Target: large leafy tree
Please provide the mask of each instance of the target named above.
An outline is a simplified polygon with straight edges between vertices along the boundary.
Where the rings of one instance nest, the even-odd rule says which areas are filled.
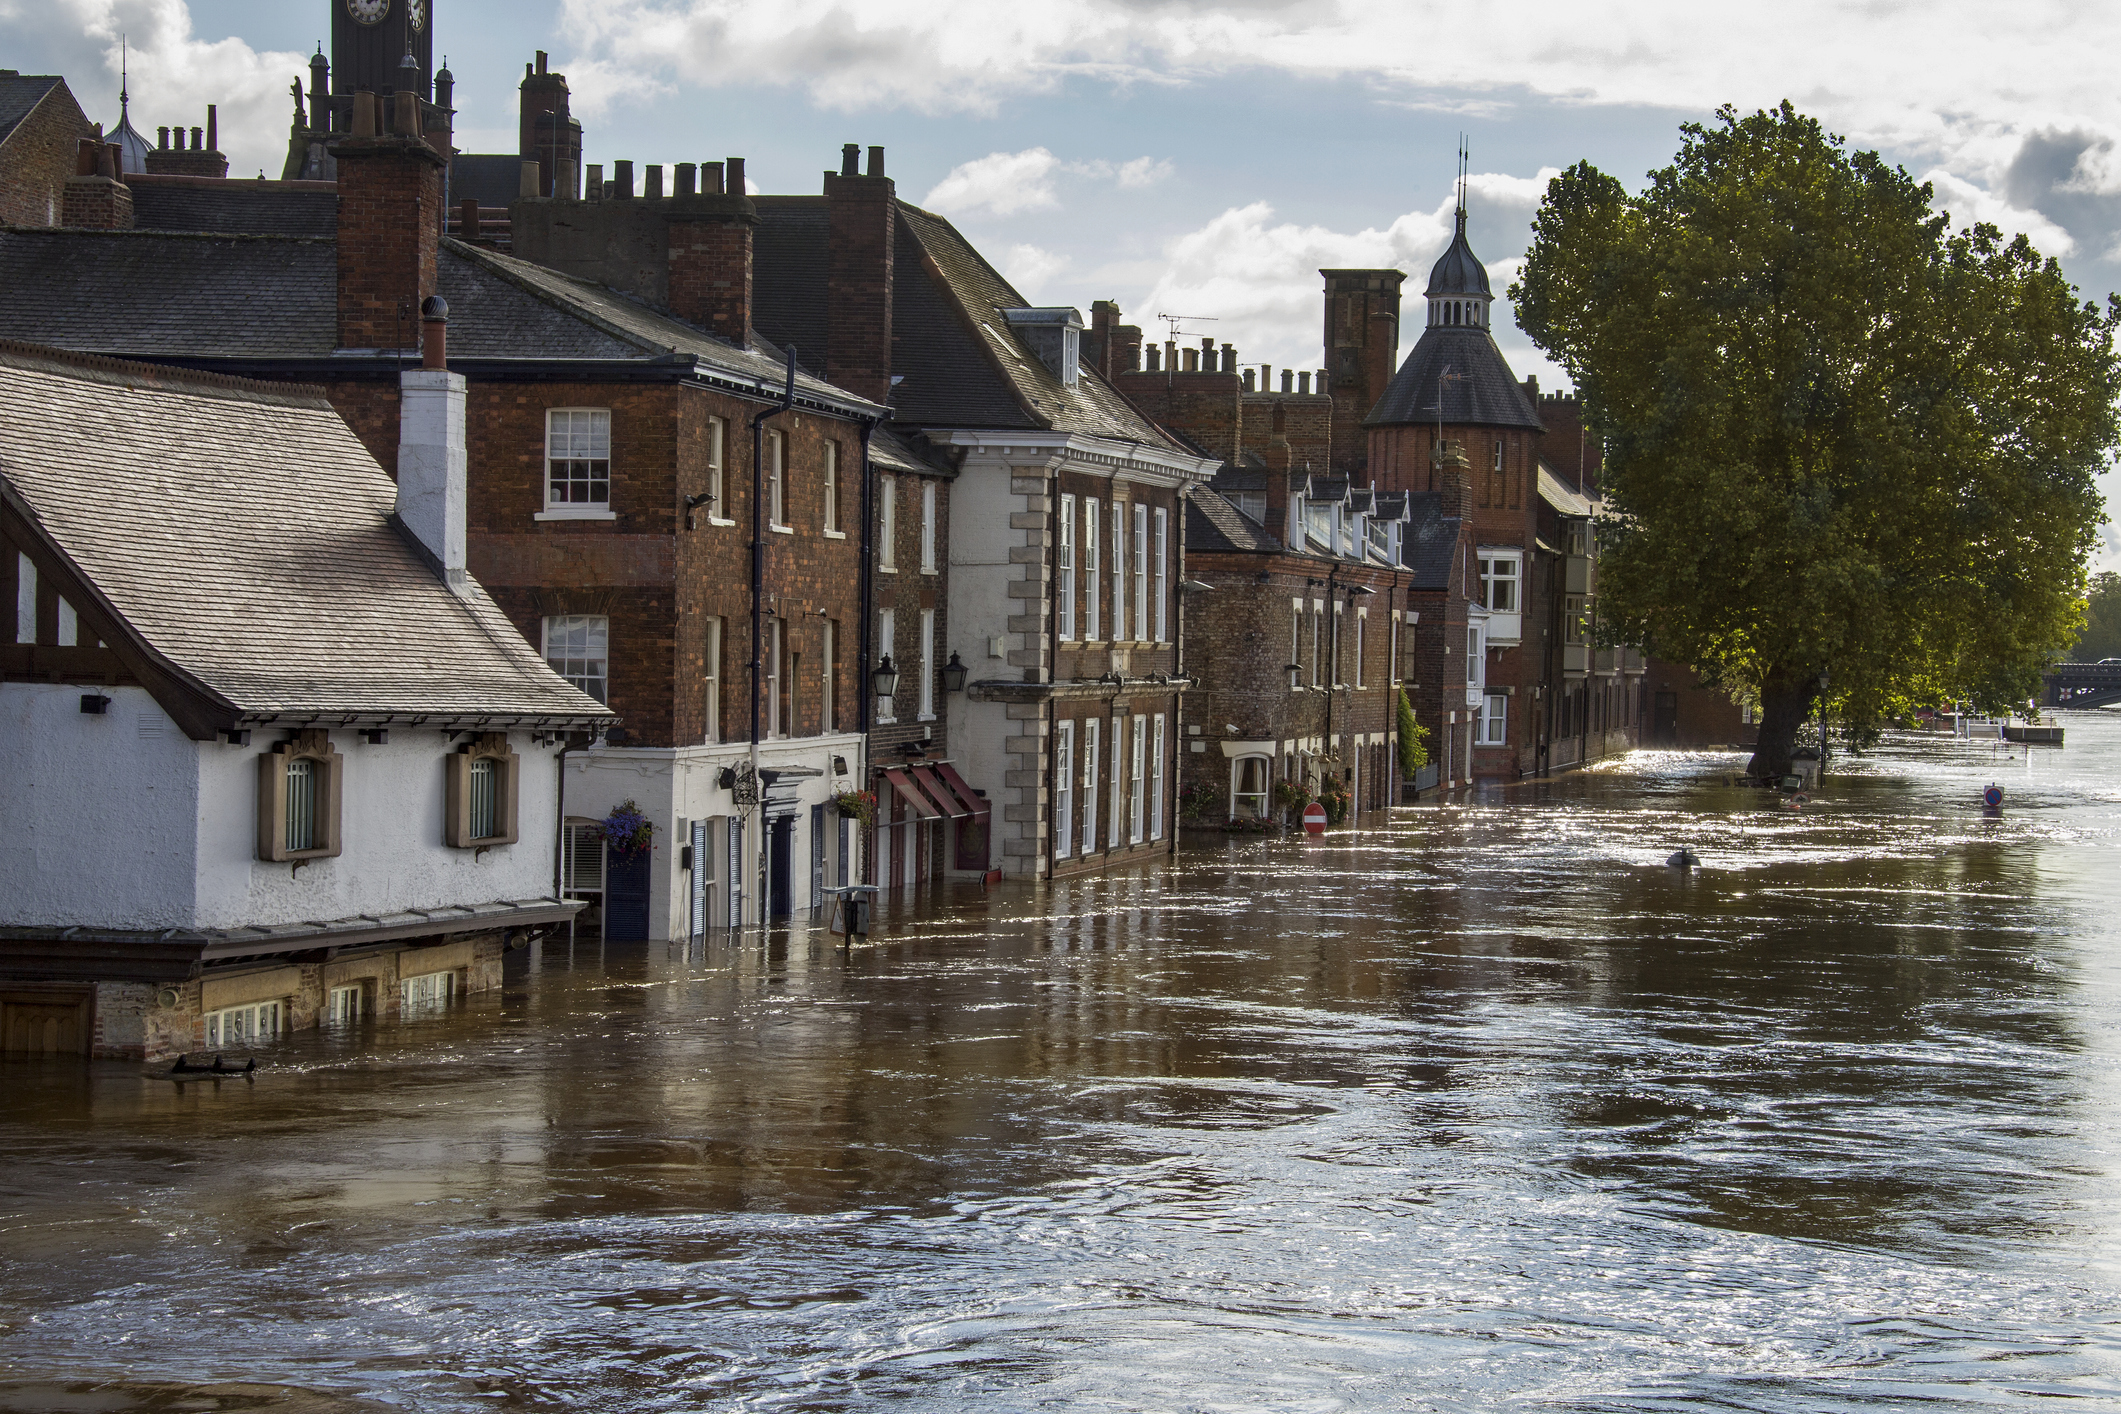
[[[2085,627],[2072,656],[2077,662],[2098,662],[2107,658],[2121,658],[2121,573],[2106,571],[2093,577],[2089,592]]]
[[[1984,225],[1954,231],[1925,184],[1832,136],[1789,106],[1687,127],[1678,157],[1638,195],[1585,162],[1550,183],[1514,299],[1520,324],[1571,376],[1606,447],[1598,588],[1600,624],[1759,702],[1763,721],[1755,773],[1785,773],[1801,725],[1819,708],[1860,729],[1916,702],[1963,697],[1993,708],[2031,695],[2041,669],[2069,649],[2083,617],[2086,560],[2104,511],[2093,479],[2117,446],[2115,331],[2121,308],[2082,304],[2054,261]]]

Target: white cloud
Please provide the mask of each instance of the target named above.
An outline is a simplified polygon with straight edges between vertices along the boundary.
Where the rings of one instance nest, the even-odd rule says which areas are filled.
[[[88,117],[111,128],[117,121],[121,33],[128,42],[133,123],[152,139],[156,125],[204,125],[206,105],[217,104],[222,146],[231,159],[231,174],[278,176],[285,156],[285,132],[293,107],[287,84],[306,71],[306,55],[256,51],[240,38],[205,39],[196,34],[186,0],[0,0],[0,33],[8,36],[10,49],[39,53],[67,82]]]
[[[1323,268],[1397,268],[1410,275],[1404,292],[1402,353],[1418,335],[1426,314],[1420,295],[1430,267],[1452,238],[1454,200],[1447,197],[1433,209],[1406,212],[1384,227],[1351,232],[1276,220],[1275,208],[1263,201],[1233,208],[1168,243],[1162,272],[1127,317],[1147,327],[1159,312],[1216,318],[1215,338],[1235,344],[1242,362],[1310,368],[1320,364]],[[1529,223],[1554,169],[1529,177],[1477,173],[1468,180],[1469,238],[1488,269],[1498,296],[1516,273],[1529,238]],[[1519,338],[1510,355],[1520,374],[1538,371],[1546,382],[1553,371]],[[1498,307],[1498,334],[1506,344],[1513,342],[1505,324],[1506,302]]]
[[[1940,167],[1923,174],[1920,180],[1933,186],[1933,207],[1950,214],[1955,229],[1986,221],[2007,232],[2026,234],[2044,254],[2060,258],[2074,254],[2078,246],[2067,231],[2037,211],[2015,207],[2006,197],[1978,186]]]
[[[1061,201],[1054,182],[1057,173],[1113,182],[1122,190],[1143,190],[1173,175],[1171,161],[1145,156],[1119,163],[1101,159],[1063,162],[1043,146],[1012,153],[996,152],[956,166],[924,196],[921,205],[950,215],[984,212],[996,216],[1057,207]]]
[[[1038,147],[1014,153],[997,152],[956,166],[924,196],[921,205],[939,212],[958,215],[981,211],[1000,216],[1059,205],[1051,179],[1059,161],[1047,148]]]
[[[1026,243],[1010,245],[1000,264],[1001,272],[1019,292],[1034,305],[1046,303],[1055,278],[1072,263],[1065,255]]]

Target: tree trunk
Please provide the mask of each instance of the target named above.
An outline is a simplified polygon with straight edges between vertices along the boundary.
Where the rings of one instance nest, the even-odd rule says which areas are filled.
[[[1816,679],[1809,677],[1799,680],[1775,680],[1766,685],[1762,695],[1758,743],[1747,772],[1754,777],[1778,778],[1790,774],[1798,734],[1810,715],[1817,692]]]

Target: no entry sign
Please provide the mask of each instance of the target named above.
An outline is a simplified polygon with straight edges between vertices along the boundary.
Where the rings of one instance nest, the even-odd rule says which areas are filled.
[[[1327,823],[1327,813],[1323,804],[1315,801],[1305,807],[1303,814],[1303,827],[1307,833],[1314,835],[1323,834]]]

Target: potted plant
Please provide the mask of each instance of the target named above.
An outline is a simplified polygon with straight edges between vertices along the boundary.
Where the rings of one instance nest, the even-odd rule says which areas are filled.
[[[857,821],[864,828],[871,826],[876,816],[877,800],[873,792],[857,790],[838,792],[833,798],[833,804],[841,816]]]
[[[621,859],[630,859],[651,849],[656,826],[642,814],[634,800],[628,798],[602,821],[603,836],[613,855]]]
[[[1299,815],[1312,799],[1310,792],[1301,783],[1285,780],[1275,783],[1273,798],[1279,811],[1286,815],[1293,816]]]

